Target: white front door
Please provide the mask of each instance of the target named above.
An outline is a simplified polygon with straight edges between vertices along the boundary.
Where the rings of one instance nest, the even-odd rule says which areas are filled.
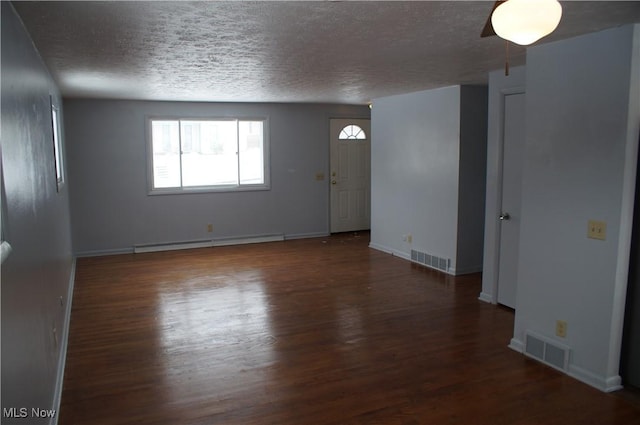
[[[330,119],[330,229],[332,233],[363,230],[370,228],[370,131],[370,119]]]
[[[524,147],[525,105],[525,93],[504,94],[503,139],[501,207],[501,215],[497,218],[500,222],[499,258],[498,275],[498,290],[497,299],[498,303],[515,309],[516,303],[520,223],[522,172]]]

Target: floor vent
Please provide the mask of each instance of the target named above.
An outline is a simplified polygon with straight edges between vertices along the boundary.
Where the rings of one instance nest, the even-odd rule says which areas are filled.
[[[525,338],[525,354],[559,370],[566,371],[568,367],[570,349],[566,346],[554,341],[539,336],[530,332],[527,332]]]
[[[448,271],[451,265],[451,260],[443,258],[423,252],[411,249],[411,261],[433,268],[443,271]]]

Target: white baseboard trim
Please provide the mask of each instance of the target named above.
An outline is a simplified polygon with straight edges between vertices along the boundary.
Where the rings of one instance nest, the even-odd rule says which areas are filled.
[[[605,380],[605,392],[612,392],[617,391],[623,389],[622,380],[621,376],[619,375],[615,375],[617,376],[610,377]]]
[[[478,273],[483,271],[483,269],[482,264],[478,266],[468,267],[460,269],[456,268],[457,269],[452,269],[452,273],[457,276],[469,274]]]
[[[606,378],[595,374],[580,367],[570,364],[568,370],[567,374],[572,377],[603,392],[611,392],[623,389],[621,377],[618,375]]]
[[[284,237],[285,240],[308,239],[309,238],[319,238],[326,237],[330,236],[330,234],[325,232],[316,232],[314,233],[308,233],[290,234],[286,234]]]
[[[406,260],[411,261],[410,253],[406,253],[371,242],[369,244],[369,248],[375,249],[401,258]]]
[[[112,255],[129,254],[134,253],[134,248],[125,248],[123,249],[113,249],[101,250],[81,251],[75,253],[75,258],[93,257],[102,256]]]
[[[621,377],[618,375],[606,378],[593,373],[575,365],[569,364],[566,371],[554,367],[554,369],[597,389],[604,392],[612,392],[623,388]],[[517,352],[524,354],[524,343],[516,338],[512,338],[508,347]],[[537,361],[539,360],[528,355],[527,357]]]
[[[492,304],[495,304],[491,295],[484,292],[481,292],[479,295],[478,299],[481,301]]]
[[[383,252],[390,254],[393,254],[392,250],[381,245],[371,242],[369,244],[369,248],[370,248]]]
[[[425,267],[453,276],[458,276],[463,275],[469,273],[463,273],[457,272],[456,268],[450,268],[447,270],[443,270],[435,267],[424,265]],[[416,264],[422,265],[422,264],[418,262],[413,262]]]
[[[508,348],[509,348],[519,353],[523,354],[524,352],[524,343],[516,338],[512,338],[509,343]]]
[[[61,344],[58,361],[56,377],[56,385],[54,390],[53,409],[55,409],[56,413],[50,421],[50,425],[57,425],[60,411],[61,401],[64,379],[64,373],[66,365],[66,359],[68,344],[71,314],[75,281],[76,267],[76,257],[72,261],[64,315],[64,320],[61,338]]]

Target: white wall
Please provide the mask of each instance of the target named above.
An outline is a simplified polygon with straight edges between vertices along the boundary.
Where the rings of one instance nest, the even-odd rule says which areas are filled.
[[[499,182],[501,177],[502,151],[502,135],[503,129],[502,116],[504,104],[504,92],[524,91],[525,85],[525,66],[511,68],[508,77],[503,70],[492,71],[489,75],[487,147],[486,198],[484,233],[484,249],[482,291],[479,298],[485,302],[497,303],[497,291],[499,244],[499,229],[498,218],[501,212],[501,196]]]
[[[439,89],[377,99],[373,103],[371,161],[372,176],[371,233],[371,246],[409,259],[411,247],[445,258],[455,259],[458,198],[459,119],[460,86]],[[403,241],[402,235],[412,234],[413,244]]]
[[[2,408],[21,407],[55,409],[59,400],[64,359],[64,345],[69,314],[71,281],[73,270],[69,216],[69,199],[66,185],[57,193],[54,163],[50,95],[59,103],[59,92],[10,3],[1,1],[1,120],[2,124],[1,143],[2,172],[6,195],[5,212],[2,223],[5,237],[14,249],[2,267],[1,285],[2,367]],[[48,420],[11,419],[3,415],[1,423],[47,423]]]
[[[287,237],[299,237],[325,235],[329,233],[329,202],[328,179],[316,181],[315,174],[321,172],[328,176],[329,140],[329,117],[369,117],[369,108],[365,106],[292,104],[232,104],[83,100],[65,100],[74,249],[77,254],[90,254],[129,251],[136,245],[179,242],[217,238],[283,234]],[[268,117],[270,130],[271,189],[267,191],[187,194],[148,196],[145,123],[147,116],[165,116],[218,117],[231,116]],[[207,233],[208,223],[214,224],[214,233]]]
[[[478,271],[481,265],[482,231],[484,200],[484,156],[474,156],[478,166],[472,166],[474,155],[483,150],[486,142],[486,90],[476,89],[465,91],[459,86],[438,89],[377,99],[373,102],[372,119],[372,212],[371,247],[405,258],[410,258],[410,250],[414,249],[451,260],[450,273]],[[481,173],[474,180],[479,180],[482,187],[479,198],[473,196],[465,189],[460,190],[460,178],[467,182],[474,173]],[[459,235],[459,214],[461,193],[464,198],[465,210],[461,214],[467,218],[470,226]],[[464,94],[468,95],[471,107],[464,112],[469,118],[468,124],[461,125],[461,104],[465,98]],[[470,168],[461,174],[461,142],[478,145],[468,147],[462,160]],[[460,249],[463,262],[458,262],[459,243],[466,245]],[[410,233],[412,242],[402,238]],[[480,214],[479,221],[468,218]],[[471,230],[477,222],[478,231]],[[471,112],[474,108],[477,112],[476,117]],[[468,137],[461,138],[463,130]],[[464,234],[468,238],[460,243]]]
[[[618,371],[624,302],[627,277],[640,117],[638,44],[639,28],[637,24],[529,48],[527,55],[526,88],[526,147],[523,173],[519,276],[513,347],[522,347],[525,331],[530,330],[571,347],[570,374],[603,390],[617,389],[620,382]],[[607,222],[607,240],[603,241],[587,239],[587,222],[590,218]],[[567,338],[555,337],[555,323],[558,318],[568,323]]]
[[[631,251],[630,252],[630,261],[629,278],[625,308],[624,330],[620,370],[623,381],[623,385],[630,385],[636,388],[640,388],[640,174],[638,174],[636,180],[636,189],[634,211],[634,216]]]

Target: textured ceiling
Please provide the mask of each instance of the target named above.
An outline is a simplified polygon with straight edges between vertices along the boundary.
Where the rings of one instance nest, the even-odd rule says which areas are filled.
[[[457,84],[481,84],[487,82],[487,72],[504,67],[505,43],[496,37],[481,39],[479,35],[494,1],[330,2],[246,2],[242,1],[118,2],[47,2],[13,2],[41,54],[65,96],[130,99],[257,102],[329,102],[364,104],[375,98]],[[538,43],[546,42],[633,22],[640,22],[640,2],[571,2],[563,2],[563,18],[556,32]],[[524,64],[525,48],[511,45],[511,65]]]

